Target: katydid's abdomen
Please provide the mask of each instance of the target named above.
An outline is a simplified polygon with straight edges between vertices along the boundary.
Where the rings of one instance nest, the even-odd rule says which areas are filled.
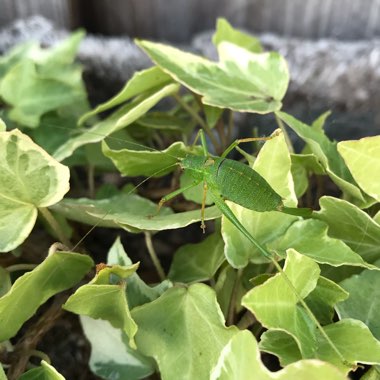
[[[278,210],[283,206],[282,197],[273,190],[273,189],[262,176],[245,164],[233,160],[222,158],[214,158],[215,164],[207,168],[208,175],[206,180],[209,187],[214,187],[214,183],[219,192],[224,198],[249,209],[261,212],[266,211]]]

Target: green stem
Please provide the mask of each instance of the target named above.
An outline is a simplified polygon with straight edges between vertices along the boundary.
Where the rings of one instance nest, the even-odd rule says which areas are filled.
[[[155,267],[159,277],[161,281],[163,281],[167,278],[160,262],[153,246],[152,240],[151,233],[147,232],[145,232],[145,240],[148,251],[152,261]]]
[[[227,141],[231,141],[231,140],[233,133],[234,122],[233,117],[234,114],[232,110],[229,111],[228,120],[228,124],[227,137]]]
[[[235,308],[237,299],[237,295],[240,283],[240,281],[242,274],[242,269],[239,269],[236,274],[236,276],[233,289],[231,295],[228,313],[227,320],[227,325],[232,325],[234,322],[235,312]]]
[[[278,117],[276,113],[274,114],[275,116],[276,122],[283,133],[287,145],[290,153],[294,153],[294,150],[293,145],[288,134],[284,124],[280,118]]]
[[[70,241],[66,236],[64,232],[61,228],[61,227],[53,215],[47,208],[43,207],[38,209],[39,210],[41,214],[56,234],[58,238],[62,243],[68,247],[72,246]]]
[[[42,360],[43,360],[49,364],[51,364],[51,361],[49,356],[45,353],[41,351],[37,350],[31,350],[29,353],[30,356],[33,356],[41,359]]]
[[[88,172],[87,174],[88,180],[89,196],[92,200],[95,196],[95,184],[94,177],[95,169],[94,165],[90,164],[89,164],[88,168]]]
[[[247,329],[251,326],[256,322],[256,318],[255,317],[251,312],[247,310],[241,318],[236,325],[240,330],[243,330]]]
[[[38,266],[35,264],[16,264],[14,265],[9,266],[5,269],[9,272],[23,271],[27,271],[32,270]]]
[[[194,111],[192,107],[191,107],[185,102],[183,100],[179,95],[175,94],[173,96],[178,103],[187,111],[190,115],[202,128],[206,133],[210,139],[216,150],[220,150],[220,145],[207,124],[199,115],[198,113]]]

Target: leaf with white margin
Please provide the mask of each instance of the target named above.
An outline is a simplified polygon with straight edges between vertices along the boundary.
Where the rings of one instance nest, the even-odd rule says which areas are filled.
[[[211,373],[210,380],[238,380],[245,379],[266,380],[292,380],[299,379],[318,380],[322,379],[335,380],[346,380],[344,374],[331,364],[317,360],[302,360],[292,364],[277,372],[270,372],[261,361],[260,354],[255,338],[249,331],[245,330],[235,335],[225,347],[220,356],[218,363]]]
[[[222,349],[237,332],[237,328],[233,326],[227,328],[213,289],[203,284],[195,284],[188,287],[173,287],[167,290],[161,297],[150,303],[137,307],[132,311],[132,315],[138,326],[136,337],[137,349],[144,354],[154,358],[159,368],[162,380],[180,379],[185,380],[208,380],[212,369],[216,364]]]
[[[145,41],[136,41],[137,45],[141,47],[158,66],[176,80],[194,92],[202,96],[202,103],[222,108],[227,108],[238,111],[264,114],[278,110],[282,107],[281,101],[287,89],[289,81],[289,73],[285,59],[276,52],[254,53],[230,42],[223,41],[218,44],[218,50],[221,62],[214,62],[197,55],[185,52],[167,45]]]
[[[137,330],[137,326],[131,316],[125,293],[125,284],[124,279],[129,277],[138,269],[138,263],[128,266],[121,266],[117,265],[111,266],[105,266],[99,270],[95,277],[87,284],[80,287],[66,302],[63,307],[64,309],[80,315],[86,315],[92,318],[107,320],[116,328],[122,329],[129,336],[129,343],[132,348],[136,348],[134,338]],[[119,280],[115,285],[112,276],[117,276]]]
[[[71,155],[75,150],[84,145],[92,143],[96,143],[102,141],[108,136],[117,131],[131,124],[145,114],[161,100],[166,97],[178,91],[180,85],[174,84],[169,84],[161,88],[146,92],[131,101],[116,111],[107,118],[97,123],[92,127],[83,131],[80,135],[73,137],[55,151],[53,155],[59,162]]]
[[[320,128],[313,128],[308,125],[303,123],[292,116],[283,112],[277,112],[276,115],[292,129],[307,143],[312,152],[318,159],[334,183],[346,193],[353,197],[360,205],[367,206],[373,202],[373,200],[361,191],[349,170],[345,162],[338,152],[336,145],[336,142],[330,141],[329,139]]]
[[[113,327],[108,321],[100,320],[96,320],[86,316],[80,315],[80,321],[86,337],[90,343],[91,347],[91,355],[89,361],[90,369],[97,375],[105,379],[113,380],[117,378],[121,379],[136,380],[145,378],[154,372],[154,362],[129,346],[128,341],[128,337],[119,329]]]
[[[43,380],[65,380],[65,378],[50,364],[43,360],[41,362],[41,366],[32,369],[26,372],[19,377],[19,380],[34,380],[38,379]]]
[[[369,269],[380,270],[380,268],[365,262],[360,255],[356,253],[347,245],[341,240],[332,238],[328,236],[328,225],[320,220],[309,219],[297,221],[291,225],[284,235],[269,245],[269,249],[272,249],[284,257],[287,248],[292,248],[296,250],[300,253],[309,257],[321,264],[327,264],[333,266],[338,266],[347,265],[363,267]]]
[[[216,30],[212,38],[213,44],[217,47],[220,43],[224,41],[228,41],[248,50],[253,53],[260,53],[263,49],[260,41],[256,38],[250,35],[233,28],[229,22],[223,18],[219,18],[217,21]]]
[[[157,205],[149,200],[134,194],[122,194],[106,199],[96,200],[84,198],[78,199],[64,199],[60,203],[53,207],[53,210],[62,214],[67,218],[90,224],[99,223],[98,226],[117,227],[122,228],[130,232],[151,231],[157,231],[181,228],[201,220],[201,211],[197,210],[187,211],[179,213],[174,213],[169,207],[162,207],[159,214],[157,214]],[[205,220],[212,220],[220,217],[221,211],[215,206],[205,208]]]
[[[303,358],[314,358],[316,350],[316,326],[304,309],[298,306],[298,298],[294,290],[290,288],[282,273],[278,273],[263,284],[254,288],[245,294],[242,300],[242,305],[252,312],[260,322],[264,326],[269,329],[279,329],[284,331],[293,337],[298,346]],[[284,271],[298,293],[300,297],[305,298],[315,289],[320,274],[320,270],[317,264],[309,258],[300,254],[296,250],[289,249],[287,252],[287,257],[284,268]]]
[[[321,210],[315,213],[314,216],[328,224],[329,227],[328,232],[329,236],[341,240],[349,246],[367,262],[372,262],[378,259],[380,255],[380,225],[365,212],[353,204],[344,200],[326,196],[319,199]]]
[[[163,294],[166,290],[172,286],[171,281],[165,280],[155,286],[150,286],[143,281],[137,273],[134,273],[126,279],[127,286],[126,287],[126,292],[129,308],[132,309],[137,306],[153,301]],[[125,251],[119,237],[117,238],[108,252],[107,261],[107,265],[114,265],[129,266],[133,264],[131,260]]]
[[[344,280],[340,284],[349,294],[349,298],[337,305],[337,311],[340,318],[352,318],[360,320],[366,324],[376,338],[380,341],[380,327],[379,323],[380,305],[380,273],[366,270],[357,275],[354,275]]]
[[[27,136],[16,129],[9,132],[0,132],[0,169],[1,173],[0,180],[0,251],[7,252],[15,248],[23,242],[32,230],[36,220],[38,208],[51,206],[61,200],[69,189],[69,169],[55,160]]]
[[[339,142],[337,148],[344,160],[352,175],[361,188],[369,195],[380,202],[380,136],[361,138],[360,140],[348,141]]]
[[[324,330],[336,347],[347,361],[355,365],[360,363],[376,365],[380,364],[380,341],[374,338],[369,329],[363,322],[355,319],[345,319],[329,325],[324,326]],[[318,346],[317,355],[319,359],[327,361],[335,365],[342,370],[347,372],[349,370],[336,354],[332,348],[322,336],[318,335]]]
[[[25,322],[35,314],[39,306],[43,304],[54,295],[77,284],[91,268],[93,265],[93,261],[89,256],[70,252],[57,252],[50,255],[40,264],[34,269],[17,278],[11,288],[4,296],[0,298],[0,342],[8,339],[14,336]]]

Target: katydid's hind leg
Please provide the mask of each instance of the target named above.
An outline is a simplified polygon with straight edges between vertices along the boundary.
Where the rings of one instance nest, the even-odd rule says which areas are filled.
[[[277,136],[281,133],[280,131],[276,131],[275,133],[270,136],[262,137],[252,137],[248,138],[238,139],[231,143],[231,145],[225,150],[221,156],[223,158],[225,158],[228,154],[229,153],[240,144],[243,143],[247,142],[260,141],[267,141],[272,139]]]
[[[201,227],[203,231],[203,233],[205,233],[206,227],[205,222],[204,224],[205,214],[205,206],[207,193],[208,189],[207,184],[205,181],[203,184],[203,194],[201,210]]]

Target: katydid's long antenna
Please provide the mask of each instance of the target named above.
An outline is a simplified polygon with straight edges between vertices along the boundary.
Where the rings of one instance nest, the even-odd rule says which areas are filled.
[[[98,227],[101,222],[105,219],[110,212],[110,210],[109,210],[101,217],[99,221],[94,224],[85,234],[73,247],[70,251],[75,251],[82,242],[91,234],[94,229]],[[158,174],[170,168],[171,167],[178,165],[178,163],[176,163],[165,167],[157,171],[148,177],[146,178],[137,185],[132,188],[127,194],[128,195],[145,183],[147,181]]]
[[[88,129],[83,128],[79,129],[73,129],[57,125],[53,123],[47,123],[45,124],[54,128],[75,132],[82,132],[82,135],[86,133],[92,135],[101,137],[106,138],[113,141],[119,141],[117,142],[127,143],[134,146],[142,148],[146,150],[165,154],[173,158],[177,159],[179,158],[165,151],[150,147],[146,145],[116,137],[102,134],[100,133],[94,132]]]

